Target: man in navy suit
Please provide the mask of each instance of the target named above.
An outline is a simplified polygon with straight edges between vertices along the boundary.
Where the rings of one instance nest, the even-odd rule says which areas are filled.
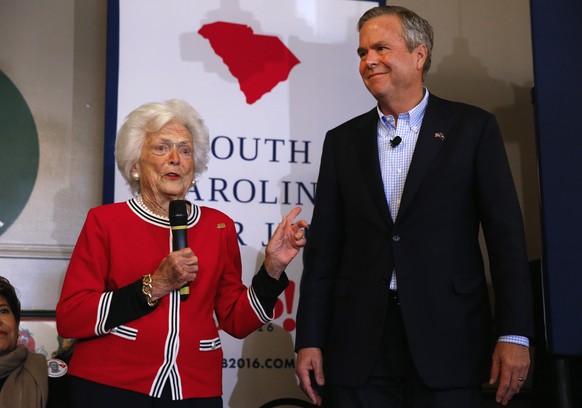
[[[494,116],[477,107],[438,98],[423,85],[431,60],[433,33],[429,23],[408,9],[394,6],[380,6],[367,11],[358,22],[360,71],[364,84],[379,103],[373,109],[329,131],[324,142],[314,212],[304,256],[304,267],[297,318],[297,373],[303,389],[314,404],[341,407],[479,407],[482,382],[498,383],[496,400],[505,405],[523,385],[529,371],[529,339],[533,334],[530,280],[521,212],[500,132]],[[491,316],[487,280],[478,238],[481,226],[487,247],[494,298],[494,320]]]

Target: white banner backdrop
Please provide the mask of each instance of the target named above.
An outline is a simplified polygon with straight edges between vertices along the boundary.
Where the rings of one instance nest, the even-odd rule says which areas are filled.
[[[211,157],[208,170],[187,197],[200,205],[217,208],[231,216],[237,224],[243,264],[243,281],[248,285],[263,259],[264,247],[280,218],[296,205],[303,207],[301,217],[310,220],[323,138],[327,130],[373,107],[374,101],[365,89],[358,74],[357,37],[356,23],[360,15],[378,2],[338,0],[203,0],[120,0],[119,18],[118,129],[129,112],[146,102],[180,98],[190,102],[205,120],[211,135]],[[224,406],[235,407],[284,406],[272,402],[279,399],[307,399],[298,387],[294,372],[295,317],[302,266],[298,256],[287,270],[291,284],[277,304],[275,321],[241,341],[221,333],[224,354],[223,369]],[[130,199],[130,190],[117,172],[114,184],[114,202]]]

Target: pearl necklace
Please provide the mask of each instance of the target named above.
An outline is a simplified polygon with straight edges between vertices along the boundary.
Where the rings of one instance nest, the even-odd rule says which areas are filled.
[[[154,210],[147,204],[145,202],[141,194],[138,194],[135,198],[137,203],[148,212],[153,215],[159,217],[166,219],[168,219],[167,211],[162,207],[155,203],[153,204],[157,207],[158,211]]]
[[[164,208],[160,206],[156,203],[153,203],[158,210],[158,211],[151,209],[149,205],[144,201],[143,197],[140,192],[135,198],[136,202],[145,210],[151,214],[155,216],[160,217],[165,219],[169,219],[168,213]],[[190,205],[186,205],[187,213],[189,216],[191,211]]]

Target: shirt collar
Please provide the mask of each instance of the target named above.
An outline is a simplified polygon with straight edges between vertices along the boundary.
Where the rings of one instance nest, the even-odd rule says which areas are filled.
[[[423,86],[423,91],[424,95],[421,101],[413,108],[410,111],[400,114],[399,117],[408,117],[410,126],[415,131],[419,129],[422,122],[427,105],[428,104],[429,92],[427,88]],[[379,116],[380,122],[386,126],[389,121],[391,117],[393,122],[393,117],[384,115],[380,109],[379,105],[377,105],[377,111]]]

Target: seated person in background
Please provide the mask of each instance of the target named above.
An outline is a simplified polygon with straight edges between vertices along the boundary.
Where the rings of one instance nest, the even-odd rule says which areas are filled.
[[[37,408],[42,408],[46,407],[48,396],[48,386],[47,365],[45,357],[39,354],[29,352],[25,346],[17,346],[19,334],[20,315],[21,307],[15,289],[7,279],[0,276],[0,407]]]

